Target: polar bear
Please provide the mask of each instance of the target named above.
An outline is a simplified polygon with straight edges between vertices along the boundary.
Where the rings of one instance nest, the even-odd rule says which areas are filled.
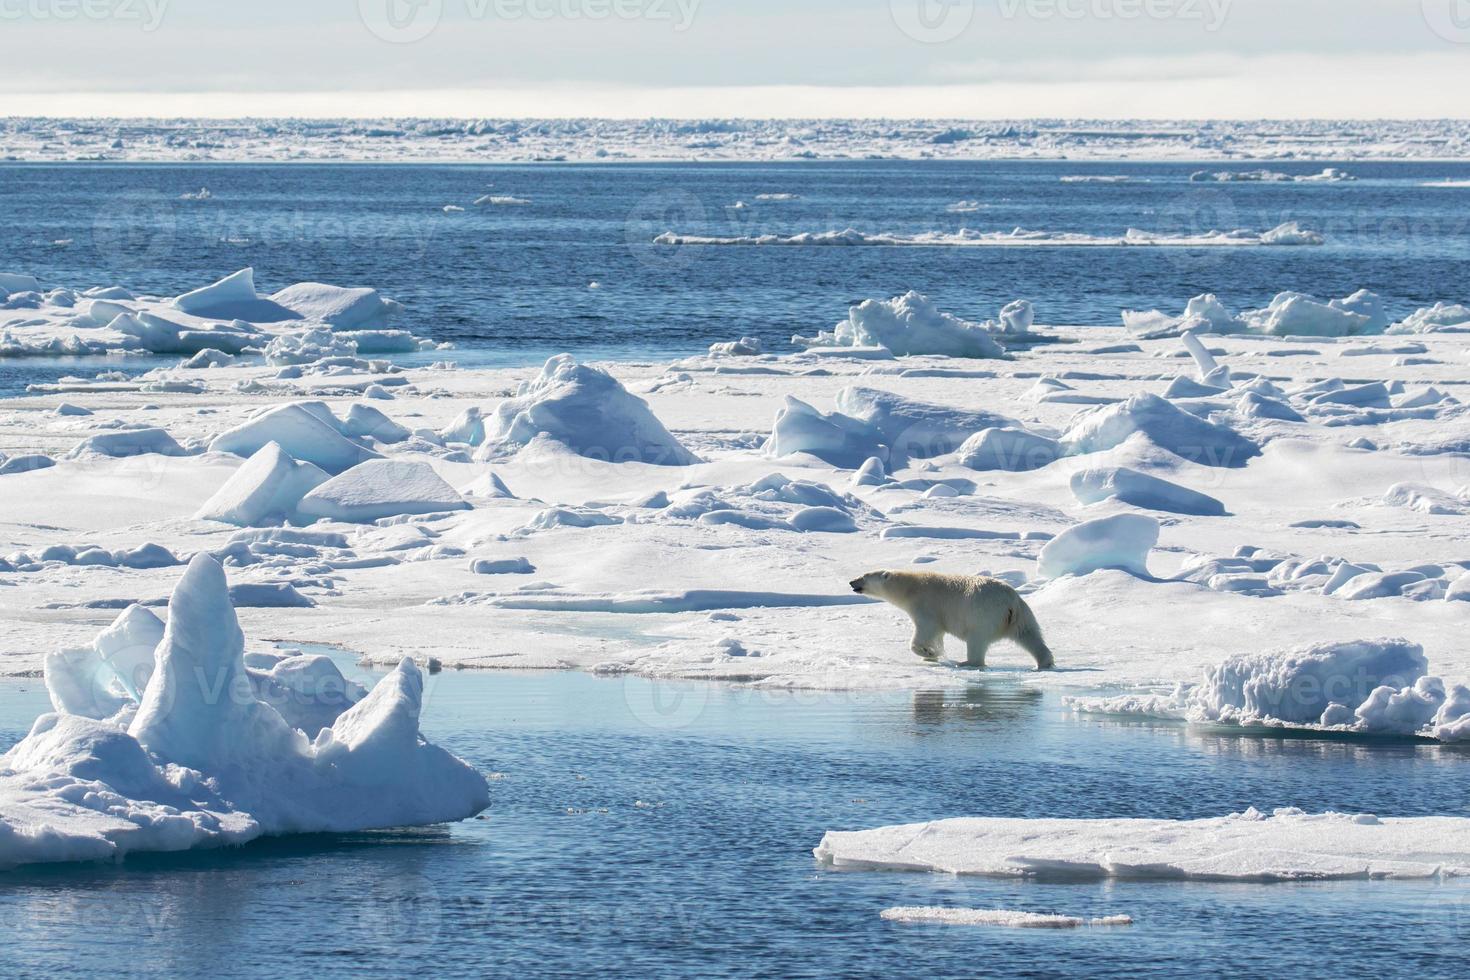
[[[987,649],[998,639],[1011,639],[1032,655],[1039,670],[1050,670],[1056,665],[1033,612],[1014,588],[1002,581],[986,577],[890,571],[872,572],[849,583],[855,592],[888,602],[908,614],[916,624],[912,652],[929,661],[938,661],[943,655],[945,634],[964,640],[968,647],[967,663],[972,668],[985,669]]]

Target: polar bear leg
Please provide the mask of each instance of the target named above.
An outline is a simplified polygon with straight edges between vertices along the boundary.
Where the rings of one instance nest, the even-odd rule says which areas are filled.
[[[986,668],[986,656],[991,642],[976,636],[971,636],[967,641],[967,665],[972,668],[982,670]]]
[[[943,652],[943,631],[936,618],[920,615],[914,615],[915,634],[911,646],[913,653],[926,660],[935,661],[941,659]]]

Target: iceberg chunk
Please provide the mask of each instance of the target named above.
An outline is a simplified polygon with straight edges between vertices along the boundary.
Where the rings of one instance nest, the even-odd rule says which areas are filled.
[[[635,462],[682,467],[700,461],[665,428],[643,400],[631,394],[606,371],[578,363],[572,356],[564,354],[548,359],[538,379],[522,384],[516,397],[501,403],[486,428],[485,443],[477,457],[486,462],[496,454],[521,449],[540,436],[547,436],[583,456],[615,463]]]

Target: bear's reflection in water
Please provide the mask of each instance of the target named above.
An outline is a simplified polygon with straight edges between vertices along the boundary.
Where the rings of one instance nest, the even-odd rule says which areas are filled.
[[[912,698],[912,719],[920,729],[935,729],[964,724],[987,725],[1002,721],[1012,725],[1019,719],[1034,717],[1045,697],[1040,690],[1021,684],[972,685],[962,689],[915,691]]]

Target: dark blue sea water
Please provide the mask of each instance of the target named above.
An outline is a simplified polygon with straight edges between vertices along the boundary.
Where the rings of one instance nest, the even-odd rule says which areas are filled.
[[[831,872],[810,856],[823,832],[962,815],[1191,818],[1283,805],[1404,815],[1468,813],[1470,792],[1464,752],[1421,745],[1211,735],[1179,727],[1085,721],[1063,713],[1055,700],[1002,677],[963,691],[849,695],[758,692],[745,688],[555,674],[444,674],[431,679],[423,722],[427,734],[498,778],[484,819],[438,829],[268,841],[225,852],[131,859],[123,865],[34,869],[0,873],[0,972],[6,976],[81,975],[225,976],[1054,977],[1462,977],[1470,931],[1470,886],[1401,882],[1263,886],[1173,883],[1033,883],[882,872]],[[1063,931],[900,925],[879,918],[892,905],[942,905],[1134,917],[1132,929]],[[19,738],[46,702],[38,681],[0,681],[0,748]]]
[[[831,327],[853,302],[919,289],[956,314],[983,320],[1013,298],[1031,298],[1045,323],[1117,324],[1122,308],[1178,310],[1193,295],[1212,290],[1234,307],[1260,306],[1283,289],[1340,297],[1363,287],[1379,292],[1400,315],[1439,300],[1463,301],[1470,276],[1470,188],[1425,185],[1470,177],[1469,163],[1335,164],[1331,161],[1272,163],[1267,169],[1302,176],[1338,165],[1360,179],[1347,183],[1191,182],[1194,171],[1250,171],[1262,164],[874,162],[839,163],[634,165],[0,165],[0,270],[33,272],[48,283],[81,287],[117,283],[148,293],[176,295],[249,264],[262,291],[304,280],[375,286],[407,305],[413,330],[458,344],[471,363],[533,363],[556,351],[622,359],[695,353],[711,342],[752,334],[785,351],[791,334]],[[843,230],[899,233],[1034,230],[1120,236],[1130,227],[1174,235],[1238,228],[1263,231],[1293,219],[1328,236],[1324,247],[1253,249],[1106,248],[652,247],[661,231],[722,237]],[[530,204],[474,207],[484,195],[518,198]],[[1075,176],[1127,176],[1125,183],[1063,183]],[[23,379],[7,364],[0,385],[12,391]],[[962,200],[981,205],[967,214],[948,210]],[[181,200],[203,186],[209,200]],[[760,201],[771,194],[797,195],[797,200]],[[29,377],[57,371],[33,364]]]

